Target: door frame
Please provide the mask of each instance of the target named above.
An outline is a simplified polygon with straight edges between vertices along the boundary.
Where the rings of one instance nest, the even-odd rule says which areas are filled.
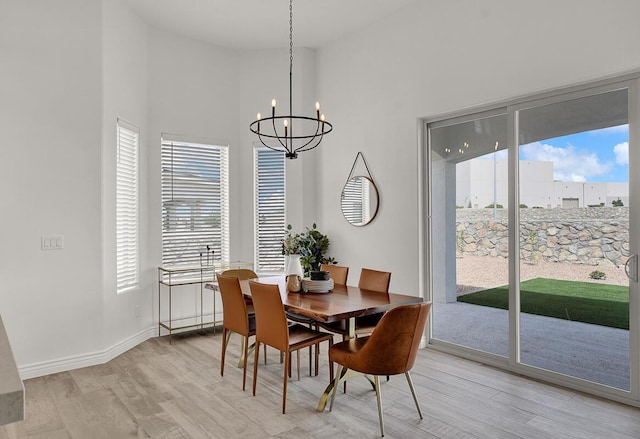
[[[418,119],[419,199],[419,260],[421,269],[419,275],[419,286],[428,300],[433,300],[432,264],[433,258],[433,245],[430,232],[433,225],[432,186],[430,169],[431,158],[429,127],[440,126],[506,107],[508,120],[509,158],[509,254],[518,256],[509,258],[510,299],[509,314],[509,359],[433,339],[433,325],[430,319],[426,334],[427,347],[451,353],[538,379],[640,407],[640,298],[640,286],[637,282],[629,281],[630,339],[629,351],[630,359],[630,391],[616,389],[520,363],[519,293],[519,226],[518,210],[512,207],[518,205],[519,190],[518,185],[518,131],[517,111],[530,107],[582,97],[622,88],[628,89],[629,145],[640,145],[640,71],[629,74],[576,85],[517,98],[504,102]],[[632,234],[630,230],[639,230],[640,220],[640,149],[633,155],[629,149],[629,237],[630,255],[640,252],[638,233]]]

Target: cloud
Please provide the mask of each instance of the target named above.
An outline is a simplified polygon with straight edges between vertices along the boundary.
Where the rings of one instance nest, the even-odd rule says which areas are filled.
[[[572,145],[565,147],[556,147],[552,145],[536,142],[525,145],[521,147],[521,159],[529,160],[550,161],[554,162],[554,180],[565,181],[583,182],[594,176],[606,174],[612,170],[613,166],[611,163],[602,163],[596,153],[586,150],[581,150],[576,148]]]
[[[629,128],[629,124],[623,124],[625,125],[620,125],[606,128],[589,131],[589,134],[594,135],[599,135],[622,134],[628,134]]]
[[[618,144],[613,147],[613,151],[616,157],[616,163],[623,165],[628,165],[629,163],[628,150],[629,146],[628,142],[624,142]]]

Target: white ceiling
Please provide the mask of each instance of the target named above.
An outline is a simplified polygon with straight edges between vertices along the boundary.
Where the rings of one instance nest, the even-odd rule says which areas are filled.
[[[142,19],[152,25],[192,38],[221,46],[239,49],[256,49],[289,47],[289,1],[285,0],[126,0]],[[317,48],[339,39],[359,29],[373,25],[387,16],[418,0],[296,0],[293,4],[293,46]]]

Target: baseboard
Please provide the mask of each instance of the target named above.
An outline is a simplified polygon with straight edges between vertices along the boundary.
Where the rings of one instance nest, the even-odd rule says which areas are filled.
[[[158,329],[155,325],[119,342],[106,350],[38,363],[34,363],[18,367],[22,381],[28,379],[95,365],[103,364],[115,358],[125,352],[150,338],[157,336]]]

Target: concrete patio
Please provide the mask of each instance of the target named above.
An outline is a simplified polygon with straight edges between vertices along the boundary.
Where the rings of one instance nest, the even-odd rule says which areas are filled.
[[[521,359],[523,363],[629,391],[629,331],[625,330],[523,313],[521,317]],[[502,356],[508,356],[508,311],[504,310],[458,302],[448,303],[435,301],[432,316],[434,329],[434,338]]]

